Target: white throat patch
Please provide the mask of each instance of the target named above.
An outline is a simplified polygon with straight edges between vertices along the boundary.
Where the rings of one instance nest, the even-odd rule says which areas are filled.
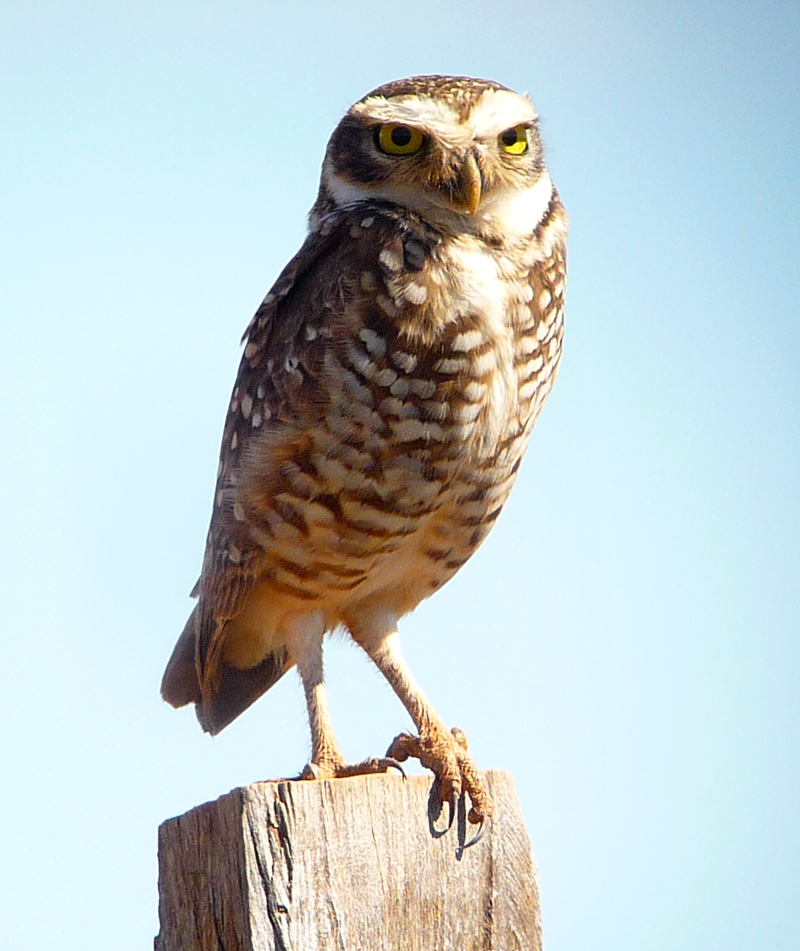
[[[552,182],[547,172],[543,172],[536,184],[524,190],[508,188],[497,191],[483,200],[475,217],[478,221],[490,226],[491,230],[505,234],[519,236],[526,236],[532,234],[543,218],[549,206],[553,191]]]

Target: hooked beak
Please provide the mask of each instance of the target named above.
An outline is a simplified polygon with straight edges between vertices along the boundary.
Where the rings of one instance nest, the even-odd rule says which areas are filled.
[[[481,197],[482,182],[480,170],[473,152],[468,152],[458,176],[460,197],[469,213],[472,217],[477,212]]]

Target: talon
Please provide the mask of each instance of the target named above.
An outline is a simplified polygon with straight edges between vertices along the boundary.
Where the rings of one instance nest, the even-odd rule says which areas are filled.
[[[382,762],[386,765],[387,769],[392,768],[396,769],[401,775],[404,780],[408,778],[405,770],[401,764],[397,759],[387,756],[382,759]]]
[[[295,778],[298,780],[310,780],[346,778],[361,775],[367,775],[387,772],[390,769],[396,769],[406,779],[406,773],[400,762],[395,758],[388,756],[380,758],[369,758],[357,764],[345,764],[344,762],[332,764],[322,764],[310,762],[306,765],[300,775]]]
[[[359,775],[366,775],[386,772],[390,769],[395,769],[399,771],[405,780],[406,777],[405,771],[400,762],[396,759],[389,756],[378,758],[369,758],[359,763],[342,767],[337,773],[337,777],[342,778]]]
[[[458,800],[459,796],[454,792],[447,801],[448,809],[448,820],[446,829],[449,831],[452,827],[455,819]]]
[[[466,843],[462,847],[462,852],[478,843],[483,837],[485,830],[485,819],[481,816],[478,822],[478,829],[474,836]],[[474,811],[474,807],[470,812],[470,822],[472,819],[472,815]]]
[[[418,736],[402,733],[395,737],[387,751],[387,758],[398,761],[404,761],[410,758],[417,758],[423,767],[432,770],[438,781],[438,792],[441,802],[448,802],[449,817],[447,829],[451,828],[455,820],[456,804],[463,789],[467,794],[472,804],[469,816],[469,823],[482,826],[470,844],[475,843],[482,835],[483,822],[492,814],[492,802],[487,790],[468,751],[468,740],[463,731],[456,727],[448,732],[434,728],[424,735]]]

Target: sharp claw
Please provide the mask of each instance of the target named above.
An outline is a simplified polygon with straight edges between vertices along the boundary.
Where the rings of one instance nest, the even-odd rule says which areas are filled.
[[[473,837],[463,845],[461,850],[462,852],[478,843],[483,837],[485,830],[485,820],[482,816],[479,821],[479,828]]]
[[[452,828],[456,813],[456,809],[459,797],[454,791],[448,801],[448,817],[447,830]]]
[[[401,774],[404,781],[408,778],[404,768],[399,761],[391,757],[383,757],[382,762],[386,768],[394,768]]]

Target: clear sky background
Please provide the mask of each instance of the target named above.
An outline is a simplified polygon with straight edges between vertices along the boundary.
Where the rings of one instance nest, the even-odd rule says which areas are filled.
[[[308,754],[304,706],[293,672],[217,739],[202,736],[191,711],[175,712],[158,699],[160,673],[190,608],[188,595],[200,568],[222,423],[239,356],[238,337],[279,271],[301,242],[327,136],[350,103],[383,81],[415,73],[448,72],[490,77],[532,95],[539,109],[550,167],[572,220],[565,359],[508,508],[473,562],[401,626],[407,658],[445,719],[468,732],[478,764],[512,770],[540,868],[547,951],[795,951],[800,945],[799,562],[800,440],[800,9],[796,2],[463,2],[419,0],[326,3],[29,1],[0,3],[0,592],[3,632],[0,659],[0,945],[15,951],[139,951],[157,933],[156,830],[160,821],[246,782],[299,771]],[[358,650],[337,639],[328,652],[332,710],[346,756],[379,754],[410,721]]]

